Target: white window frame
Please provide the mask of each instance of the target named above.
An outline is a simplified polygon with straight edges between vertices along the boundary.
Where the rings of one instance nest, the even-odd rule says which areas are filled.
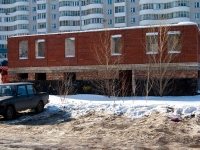
[[[35,51],[36,59],[44,59],[45,57],[45,39],[39,39],[35,41]],[[39,55],[38,52],[39,54],[39,49],[38,44],[42,42],[44,42],[44,56],[39,56]]]
[[[68,37],[66,38],[65,39],[65,57],[75,57],[75,37]],[[73,41],[73,45],[70,45],[68,48],[69,41],[67,40]]]
[[[114,56],[118,55],[122,55],[122,35],[120,34],[115,34],[117,35],[112,35],[110,40],[111,42],[111,55]],[[121,52],[116,52],[115,49],[116,51],[115,47],[116,43],[114,42],[117,42],[113,40],[116,38],[121,38],[120,42],[121,42],[120,46],[121,46],[119,50]]]
[[[23,41],[19,41],[19,59],[28,59],[28,41],[26,40],[21,40]]]
[[[170,45],[170,43],[168,43],[168,53],[181,53],[180,45],[179,45],[179,50],[169,50],[169,45]],[[180,31],[168,31],[168,35],[179,35],[180,36],[181,32]],[[168,39],[168,42],[169,42],[169,39]],[[179,43],[180,41],[178,41]],[[179,44],[180,44],[180,43]]]
[[[157,39],[157,44],[154,43],[149,46],[152,47],[157,47],[157,50],[155,51],[154,51],[147,49],[148,48],[147,43],[147,41],[146,41],[146,54],[158,54],[158,38]],[[150,36],[158,36],[158,32],[148,32],[150,33],[146,33],[146,40],[147,40],[147,37]]]

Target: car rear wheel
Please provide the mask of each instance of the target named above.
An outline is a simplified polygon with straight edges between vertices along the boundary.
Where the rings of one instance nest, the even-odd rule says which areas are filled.
[[[14,108],[12,106],[8,106],[6,109],[4,116],[4,118],[8,120],[13,119],[13,118],[15,115]]]
[[[39,113],[43,111],[44,110],[44,106],[42,101],[39,101],[36,108],[35,109],[36,113]]]

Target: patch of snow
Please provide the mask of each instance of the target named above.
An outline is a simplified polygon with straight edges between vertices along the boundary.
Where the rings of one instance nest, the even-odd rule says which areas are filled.
[[[115,98],[115,102],[114,103],[114,98],[110,98],[103,96],[99,95],[85,94],[80,94],[76,95],[68,95],[65,101],[66,102],[61,102],[59,96],[50,96],[50,102],[48,105],[49,109],[55,108],[52,106],[55,106],[59,108],[64,107],[65,107],[65,111],[71,112],[72,116],[82,115],[85,114],[91,110],[100,111],[105,111],[109,114],[114,114],[114,113],[118,114],[123,113],[126,117],[136,118],[140,117],[154,113],[160,112],[161,113],[167,113],[173,115],[183,115],[200,114],[200,96],[188,96],[172,97],[168,96],[164,97],[148,97],[148,100],[146,100],[146,97],[126,97],[122,98],[122,97]],[[173,109],[170,111],[167,109],[169,108]]]
[[[61,99],[59,95],[50,95],[50,102],[45,107],[45,111],[37,115],[24,115],[18,119],[8,122],[14,124],[22,121],[36,119],[42,119],[46,117],[50,117],[55,114],[59,114],[61,112],[66,112],[66,115],[74,116],[78,116],[86,114],[90,111],[105,112],[108,114],[112,114],[123,115],[132,119],[150,115],[154,113],[160,113],[165,114],[169,116],[183,116],[200,115],[200,95],[192,96],[177,96],[175,97],[171,96],[157,97],[149,96],[147,101],[145,97],[136,96],[138,97],[119,97],[115,98],[113,97],[109,98],[105,96],[100,95],[84,94],[79,94],[75,95],[67,95],[65,100]]]

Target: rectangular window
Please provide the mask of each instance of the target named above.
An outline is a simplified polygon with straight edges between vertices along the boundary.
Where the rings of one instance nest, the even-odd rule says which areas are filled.
[[[124,6],[117,6],[119,7],[115,7],[115,13],[118,13],[125,12]]]
[[[20,41],[19,44],[19,59],[28,59],[28,41]]]
[[[109,9],[108,12],[108,14],[112,14],[112,9]]]
[[[20,85],[19,87],[18,85],[17,93],[23,95],[27,95],[26,89],[25,85]]]
[[[45,40],[43,39],[39,39],[35,41],[35,49],[36,57],[37,59],[44,58],[45,58]]]
[[[112,24],[112,19],[110,19],[109,21],[108,19],[108,24]]]
[[[33,25],[33,28],[31,29],[36,30],[36,25]]]
[[[200,7],[200,2],[195,2],[195,8],[196,8]]]
[[[122,53],[122,44],[121,35],[112,35],[111,38],[111,55],[121,55]]]
[[[41,29],[46,28],[46,23],[44,22],[42,23],[38,23],[38,27],[36,28]]]
[[[36,16],[33,16],[33,20],[36,20]]]
[[[56,19],[56,14],[52,14],[52,18],[53,20]]]
[[[33,12],[36,11],[36,7],[32,7],[32,10]]]
[[[135,23],[135,18],[131,18],[131,23]]]
[[[56,28],[56,24],[52,24],[52,29],[55,29]]]
[[[195,18],[200,18],[200,13],[195,13]]]
[[[156,32],[152,32],[154,33],[146,33],[146,54],[157,54],[158,52],[158,33]]]
[[[112,4],[112,0],[108,0],[108,4]]]
[[[181,46],[180,39],[180,31],[169,31],[168,34],[168,53],[180,53],[180,44]]]
[[[135,2],[135,0],[130,0],[130,2]]]
[[[33,85],[27,85],[27,90],[29,95],[37,93],[36,92],[36,91]]]
[[[55,10],[56,9],[56,5],[52,5],[52,10]]]
[[[115,17],[115,23],[125,23],[125,16],[121,16],[119,17]]]
[[[75,38],[73,37],[69,37],[71,38],[66,38],[65,41],[65,57],[75,57]]]
[[[38,19],[46,19],[46,13],[38,13]]]
[[[135,7],[131,8],[131,12],[135,12],[135,8],[133,8]]]

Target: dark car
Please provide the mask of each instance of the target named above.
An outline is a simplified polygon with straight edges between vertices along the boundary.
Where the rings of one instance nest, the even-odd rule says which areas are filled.
[[[44,110],[44,106],[49,102],[49,94],[44,92],[38,92],[36,91],[33,83],[27,82],[19,82],[21,83],[16,83],[0,84],[0,115],[2,115],[7,119],[12,119],[15,115],[17,111],[20,111],[30,109],[35,109],[35,112],[39,113],[43,111]]]

